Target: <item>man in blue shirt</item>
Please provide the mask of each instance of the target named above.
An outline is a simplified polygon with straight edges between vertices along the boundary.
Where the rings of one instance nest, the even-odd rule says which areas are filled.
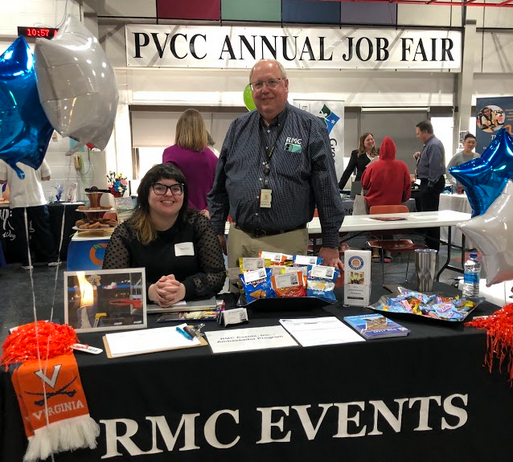
[[[432,123],[428,120],[420,122],[416,126],[416,136],[423,144],[423,148],[421,152],[417,152],[413,155],[417,162],[417,178],[421,179],[420,190],[420,195],[421,211],[437,211],[439,208],[439,198],[445,186],[445,152],[443,144],[434,134]],[[424,231],[427,247],[434,249],[439,250],[440,242],[440,227],[426,228]]]
[[[255,257],[262,250],[292,254],[306,254],[309,235],[305,225],[312,219],[317,208],[322,229],[323,246],[319,253],[326,265],[342,268],[339,256],[339,231],[344,215],[342,203],[338,190],[334,162],[331,154],[329,137],[325,125],[315,116],[290,105],[287,101],[288,91],[288,80],[284,67],[275,60],[261,60],[252,68],[249,79],[256,109],[239,117],[231,124],[225,139],[217,166],[213,188],[208,196],[209,209],[212,223],[225,249],[224,227],[228,214],[233,220],[229,232],[228,255],[228,267],[238,266],[238,257]]]

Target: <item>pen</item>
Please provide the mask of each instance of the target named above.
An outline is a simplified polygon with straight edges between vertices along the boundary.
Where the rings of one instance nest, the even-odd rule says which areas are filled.
[[[192,337],[185,331],[180,327],[178,325],[176,328],[177,333],[178,332],[187,339],[189,340],[193,340],[193,337]]]
[[[219,312],[217,321],[220,326],[222,324],[223,316],[225,309],[225,301],[223,301],[221,305],[221,310]]]

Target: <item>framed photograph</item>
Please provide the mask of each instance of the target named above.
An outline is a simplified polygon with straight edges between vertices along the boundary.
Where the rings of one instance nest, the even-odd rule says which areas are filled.
[[[125,269],[104,270],[64,271],[64,310],[65,322],[79,332],[91,332],[147,328],[146,290],[145,273],[145,268],[123,268]]]

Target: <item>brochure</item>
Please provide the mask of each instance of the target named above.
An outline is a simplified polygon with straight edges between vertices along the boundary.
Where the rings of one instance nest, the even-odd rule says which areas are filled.
[[[396,322],[380,314],[370,314],[366,315],[344,316],[344,321],[365,338],[368,339],[395,337],[405,336],[409,334],[410,330],[402,326]]]

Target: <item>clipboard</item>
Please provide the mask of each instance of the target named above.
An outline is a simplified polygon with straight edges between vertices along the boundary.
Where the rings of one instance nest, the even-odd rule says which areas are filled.
[[[177,325],[167,327],[108,334],[102,337],[107,357],[110,359],[167,351],[206,346],[208,345],[207,341],[202,337],[196,337],[195,340],[184,340],[176,330]],[[137,350],[122,350],[122,344],[136,345],[140,345]],[[116,340],[114,345],[109,344],[109,337],[112,341]],[[148,342],[148,338],[153,339]],[[119,338],[122,341],[118,342]]]

